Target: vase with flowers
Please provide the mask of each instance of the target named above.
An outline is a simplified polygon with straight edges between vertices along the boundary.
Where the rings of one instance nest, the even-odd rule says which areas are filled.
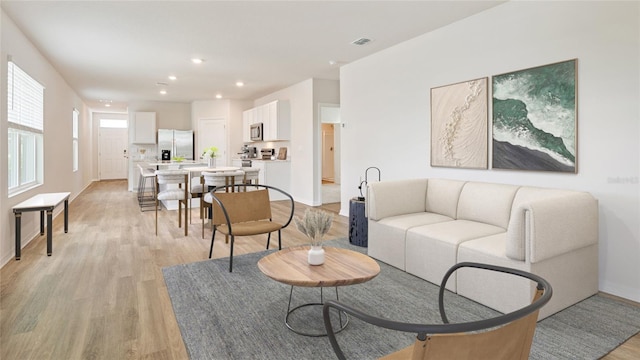
[[[308,263],[311,265],[322,265],[324,262],[324,250],[322,247],[322,238],[329,230],[331,226],[333,218],[332,214],[321,210],[313,209],[307,209],[302,218],[296,217],[294,219],[297,229],[309,238],[311,242],[311,247],[308,253]]]
[[[203,158],[207,160],[208,167],[211,168],[215,168],[215,160],[218,149],[217,147],[211,146],[213,147],[205,148],[203,154],[202,153]]]

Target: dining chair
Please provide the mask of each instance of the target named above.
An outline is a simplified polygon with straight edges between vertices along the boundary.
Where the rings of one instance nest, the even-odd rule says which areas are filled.
[[[188,236],[188,222],[190,195],[189,188],[189,172],[184,170],[155,170],[156,180],[156,199],[155,222],[155,228],[156,236],[158,233],[158,209],[159,201],[166,200],[164,201],[177,200],[178,202],[178,226],[182,228],[182,205],[184,204],[185,208],[184,223],[184,228],[185,236]],[[162,191],[160,188],[161,184],[166,186]],[[171,185],[178,185],[177,189]]]
[[[260,168],[254,167],[246,167],[242,169],[244,171],[245,175],[243,182],[245,184],[258,184],[259,180],[259,176]],[[244,188],[245,192],[246,190],[246,185]]]
[[[212,200],[209,192],[219,187],[227,185],[233,185],[237,183],[242,183],[244,176],[244,171],[240,170],[235,171],[213,172],[202,172],[202,176],[201,180],[203,187],[204,195],[201,200],[200,215],[202,219],[202,237],[204,240],[204,235],[205,219],[211,218],[209,215],[211,210]],[[234,190],[232,186],[230,190]]]
[[[189,173],[191,177],[189,187],[190,189],[191,199],[199,198],[201,204],[203,200],[202,198],[205,191],[204,180],[201,172],[195,171]],[[191,212],[189,212],[189,222],[191,225],[192,221]],[[202,210],[200,213],[200,219],[202,219]],[[199,206],[201,210],[203,206]]]

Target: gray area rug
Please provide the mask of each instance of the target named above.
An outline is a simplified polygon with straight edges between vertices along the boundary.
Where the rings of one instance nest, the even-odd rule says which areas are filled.
[[[191,359],[336,359],[327,337],[309,337],[298,335],[285,327],[284,320],[291,287],[277,282],[263,275],[257,267],[257,261],[273,250],[234,257],[234,273],[228,273],[228,258],[216,259],[164,268],[163,273],[183,339]],[[538,323],[530,359],[598,359],[640,331],[640,310],[636,307],[601,296],[595,295]],[[367,283],[339,288],[339,300],[372,314],[402,321],[433,323],[441,323],[437,306],[437,286],[380,262],[381,274]],[[346,329],[337,335],[338,340],[349,359],[374,359],[410,345],[413,341],[413,335],[377,328],[352,318]],[[496,312],[463,297],[448,293],[445,299],[449,320],[455,323],[494,316]],[[323,328],[321,307],[305,307],[290,316],[291,325],[303,331],[312,332]],[[296,288],[293,293],[293,306],[320,300],[319,288]],[[326,246],[340,246],[363,252],[365,248],[351,246],[345,239],[325,242]],[[335,291],[331,288],[323,290],[324,299],[335,299]]]

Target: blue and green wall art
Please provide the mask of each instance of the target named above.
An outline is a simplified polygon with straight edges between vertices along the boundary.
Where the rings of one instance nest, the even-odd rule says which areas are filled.
[[[577,98],[576,93],[577,85],[577,59],[570,60],[498,75],[492,77],[492,112],[493,116],[492,135],[492,168],[499,169],[567,172],[577,173],[576,158]]]

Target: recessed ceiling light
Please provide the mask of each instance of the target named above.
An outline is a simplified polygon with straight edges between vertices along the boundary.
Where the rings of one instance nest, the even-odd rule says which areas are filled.
[[[364,45],[370,42],[372,40],[365,38],[360,38],[353,41],[352,44],[357,45]]]
[[[333,60],[329,60],[329,65],[334,66],[337,64],[337,61]]]
[[[199,58],[192,58],[191,61],[195,64],[200,64],[204,62],[204,60]]]
[[[112,104],[109,103],[105,104],[105,107],[110,107],[111,105]]]
[[[236,86],[240,87],[244,86],[244,83],[242,81],[238,81],[237,83],[236,81]]]
[[[221,94],[217,94],[216,97],[217,99],[221,99],[222,97],[222,95]]]
[[[165,90],[160,90],[160,94],[165,95],[167,94],[167,91]]]
[[[177,80],[177,77],[173,75],[171,75],[167,77],[169,78],[169,79],[173,81]]]

